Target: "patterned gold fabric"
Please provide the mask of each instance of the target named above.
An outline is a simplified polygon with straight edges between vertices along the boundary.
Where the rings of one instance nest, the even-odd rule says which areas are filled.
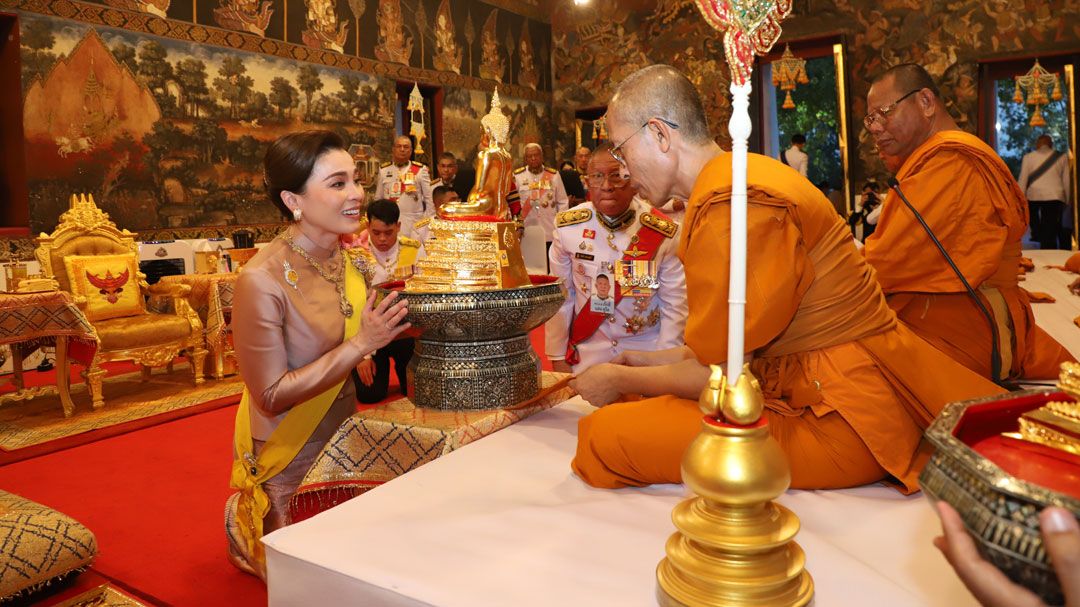
[[[68,516],[17,495],[0,491],[0,600],[33,590],[52,580],[89,566],[97,553],[96,538],[86,527]]]
[[[570,398],[574,392],[565,386],[566,374],[544,372],[540,394],[531,401],[508,409],[457,411],[418,408],[405,398],[354,414],[342,424],[315,461],[293,498],[290,509],[293,523],[307,518],[446,454]]]
[[[71,337],[90,343],[96,343],[97,339],[96,333],[86,318],[75,305],[69,293],[59,291],[40,293],[0,293],[0,344],[4,344],[62,335]]]
[[[99,321],[95,323],[102,348],[109,350],[144,347],[168,342],[184,340],[191,334],[192,328],[187,318],[168,314],[158,314],[148,313],[134,316]]]
[[[238,273],[219,273],[215,274],[194,274],[163,276],[158,284],[184,284],[191,288],[188,298],[189,303],[203,321],[208,345],[212,347],[221,344],[227,330],[225,311],[231,309],[234,288]]]

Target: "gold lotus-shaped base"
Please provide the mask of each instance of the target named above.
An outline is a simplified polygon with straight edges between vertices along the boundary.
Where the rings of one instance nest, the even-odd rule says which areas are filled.
[[[492,222],[434,219],[429,223],[430,237],[425,243],[426,257],[417,263],[413,276],[406,281],[406,290],[416,292],[464,292],[514,288],[530,284],[521,251],[515,223],[511,222]]]
[[[683,482],[697,495],[678,504],[671,515],[677,529],[665,546],[666,556],[657,567],[657,600],[663,607],[734,606],[794,606],[808,604],[813,597],[814,583],[805,569],[805,553],[793,540],[799,529],[798,517],[790,510],[770,501],[784,492],[790,484],[790,471],[785,455],[769,432],[767,423],[760,421],[762,399],[758,383],[746,367],[733,388],[726,383],[715,367],[713,377],[702,393],[701,404],[707,412],[701,432],[688,448],[682,463]],[[713,416],[717,412],[734,413],[743,425],[719,422]]]

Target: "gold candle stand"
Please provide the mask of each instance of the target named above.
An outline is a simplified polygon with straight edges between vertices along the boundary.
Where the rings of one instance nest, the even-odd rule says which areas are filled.
[[[814,590],[812,577],[805,570],[805,554],[793,539],[800,527],[795,513],[772,501],[790,486],[790,471],[785,455],[769,432],[767,421],[761,418],[765,403],[758,383],[746,365],[735,386],[728,387],[722,368],[714,365],[708,386],[703,390],[699,403],[705,415],[701,433],[690,445],[682,461],[682,481],[697,495],[678,503],[671,515],[677,530],[665,544],[666,557],[657,565],[657,600],[662,607],[735,606],[796,606],[810,603]]]

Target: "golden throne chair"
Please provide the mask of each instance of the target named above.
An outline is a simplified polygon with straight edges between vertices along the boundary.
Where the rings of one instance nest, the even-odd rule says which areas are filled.
[[[69,210],[60,215],[60,222],[52,234],[39,234],[35,254],[45,278],[53,278],[62,290],[71,293],[76,304],[97,331],[100,342],[89,367],[83,372],[92,396],[93,408],[103,407],[102,382],[105,372],[101,365],[107,361],[132,360],[142,366],[144,379],[150,376],[151,368],[170,365],[177,355],[184,354],[189,358],[195,385],[203,383],[203,364],[206,353],[202,322],[187,300],[190,287],[180,284],[146,284],[145,275],[138,271],[138,252],[133,233],[120,229],[95,204],[91,195],[72,195]],[[171,313],[147,312],[146,299],[148,295],[169,297],[173,304]]]

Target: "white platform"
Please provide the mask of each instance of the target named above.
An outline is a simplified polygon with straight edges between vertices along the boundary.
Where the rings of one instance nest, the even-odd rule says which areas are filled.
[[[577,398],[469,445],[318,516],[267,536],[270,604],[276,606],[338,605],[482,607],[575,606],[655,606],[655,569],[672,528],[669,512],[684,495],[682,486],[660,486],[638,490],[597,490],[584,485],[568,468],[576,446],[577,420],[593,409]],[[936,516],[922,496],[905,497],[881,485],[841,491],[791,491],[779,500],[799,514],[803,525],[797,539],[808,555],[808,569],[817,583],[816,606],[962,606],[976,605],[930,541],[940,531]],[[1064,263],[1069,252],[1029,253],[1039,268],[1023,283],[1027,289],[1050,292],[1059,302],[1034,306],[1037,320],[1075,353],[1080,353],[1080,331],[1071,322],[1080,312],[1080,299],[1066,291],[1074,276],[1041,266]]]

